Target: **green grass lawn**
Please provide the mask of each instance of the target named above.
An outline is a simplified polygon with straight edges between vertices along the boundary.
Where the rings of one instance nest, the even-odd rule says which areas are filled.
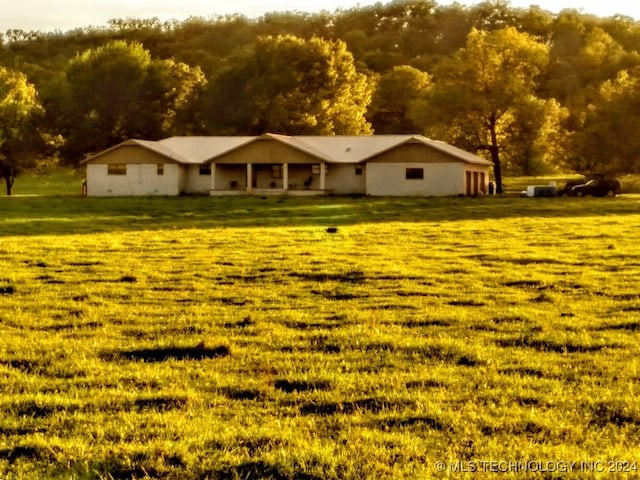
[[[82,180],[84,176],[84,171],[67,168],[62,168],[44,167],[37,171],[27,172],[17,177],[14,186],[13,195],[82,195]],[[0,185],[4,188],[4,181]],[[4,195],[4,190],[0,191]]]
[[[0,479],[314,479],[639,478],[635,462],[640,461],[640,344],[640,197],[632,195],[601,199],[461,198],[215,198],[203,197],[95,199],[61,195],[0,197]],[[485,462],[530,462],[530,472],[492,472],[508,465]],[[567,472],[552,472],[556,462],[578,462]]]

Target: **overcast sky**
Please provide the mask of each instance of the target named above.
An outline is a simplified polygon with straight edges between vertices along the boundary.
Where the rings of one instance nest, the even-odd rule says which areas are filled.
[[[140,18],[158,17],[162,20],[176,19],[181,20],[194,16],[206,18],[220,14],[241,13],[251,18],[260,16],[267,12],[286,11],[316,12],[324,9],[332,12],[339,8],[349,8],[374,4],[377,1],[365,0],[267,0],[137,0],[3,0],[0,16],[0,33],[9,29],[36,30],[47,31],[58,30],[65,31],[82,26],[106,26],[108,19],[133,17]],[[634,0],[511,0],[511,5],[515,7],[525,7],[535,4],[554,13],[566,8],[575,8],[587,13],[603,16],[622,14],[640,20],[640,2]],[[480,2],[472,0],[459,0],[458,3],[471,6]],[[438,4],[443,5],[454,3],[449,0],[439,0]],[[380,3],[388,3],[384,0]]]

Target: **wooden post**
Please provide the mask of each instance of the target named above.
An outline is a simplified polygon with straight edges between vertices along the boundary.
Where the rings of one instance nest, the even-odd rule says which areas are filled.
[[[282,168],[282,183],[283,181],[282,189],[285,193],[288,189],[288,165],[287,163],[283,163]]]

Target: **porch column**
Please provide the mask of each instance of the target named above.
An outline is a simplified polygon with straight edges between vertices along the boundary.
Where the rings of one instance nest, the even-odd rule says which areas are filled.
[[[283,187],[282,189],[285,193],[288,189],[288,165],[287,163],[283,163],[282,168],[282,174]]]
[[[253,177],[252,168],[252,164],[248,163],[247,166],[247,185],[246,190],[249,194],[252,190],[252,175]]]
[[[211,167],[211,173],[210,188],[212,192],[217,189],[216,188],[216,164],[212,162]]]
[[[326,169],[326,165],[323,161],[320,164],[320,190],[324,191],[325,189],[325,181]]]

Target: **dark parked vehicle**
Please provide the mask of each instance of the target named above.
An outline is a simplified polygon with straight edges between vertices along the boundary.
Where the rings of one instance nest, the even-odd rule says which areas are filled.
[[[565,186],[565,193],[571,196],[585,196],[604,197],[608,195],[616,196],[621,193],[621,184],[617,179],[605,178],[595,178],[585,182],[569,186]]]
[[[578,180],[571,180],[567,181],[563,189],[558,189],[557,195],[560,196],[567,195],[571,195],[571,191],[573,187],[584,184],[586,181],[585,179],[582,179]]]

